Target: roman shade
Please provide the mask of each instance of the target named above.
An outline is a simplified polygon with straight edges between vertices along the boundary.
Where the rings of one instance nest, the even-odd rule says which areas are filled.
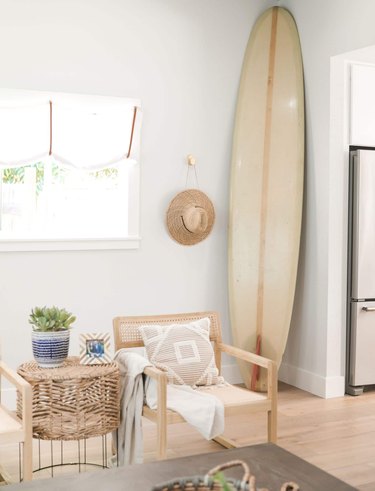
[[[83,169],[99,169],[111,166],[129,158],[132,154],[132,140],[137,108],[132,106],[125,106],[102,108],[98,109],[57,103],[51,105],[52,111],[52,133],[51,154],[55,159],[63,164]]]
[[[22,105],[16,104],[0,107],[0,163],[1,167],[16,167],[34,163],[48,156],[50,144],[50,106],[48,101],[40,102],[23,103]]]
[[[0,166],[5,168],[22,166],[37,162],[50,156],[59,163],[79,169],[95,170],[105,168],[136,157],[134,137],[139,125],[139,106],[137,101],[122,98],[61,94],[49,95],[44,97],[32,95],[28,98],[24,96],[19,100],[12,98],[9,102],[0,97]]]

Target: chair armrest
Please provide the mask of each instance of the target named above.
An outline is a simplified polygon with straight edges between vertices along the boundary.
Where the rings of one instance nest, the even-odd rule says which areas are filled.
[[[267,370],[267,392],[268,396],[273,402],[275,408],[276,408],[277,394],[277,372],[278,372],[276,363],[274,361],[259,355],[243,350],[239,348],[224,344],[225,343],[220,343],[219,348],[221,351],[240,359],[244,361],[252,363],[261,366]]]
[[[219,349],[223,352],[247,362],[258,365],[267,369],[267,370],[271,369],[272,365],[274,365],[273,361],[269,359],[251,352],[232,346],[223,343],[219,343]]]
[[[22,377],[16,372],[8,367],[4,362],[0,361],[0,374],[16,387],[21,394],[22,398],[22,420],[26,430],[30,433],[30,437],[31,439],[32,423],[32,388],[30,384]]]
[[[166,405],[167,397],[167,374],[163,371],[153,366],[147,366],[144,370],[144,374],[156,380],[157,386],[157,415],[158,421],[163,421],[163,424],[166,425],[166,413],[167,403]]]
[[[18,389],[21,391],[26,388],[31,388],[30,384],[16,372],[10,368],[2,361],[0,361],[0,374],[2,375],[11,383]]]
[[[167,378],[166,373],[159,369],[153,366],[148,366],[144,368],[144,374],[151,377],[151,378],[155,379],[159,382],[163,383],[167,383]]]

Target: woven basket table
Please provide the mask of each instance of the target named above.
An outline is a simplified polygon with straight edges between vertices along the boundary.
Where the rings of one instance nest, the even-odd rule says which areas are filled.
[[[259,489],[256,485],[256,481],[255,477],[250,471],[248,464],[241,460],[234,460],[217,466],[212,469],[204,476],[200,476],[177,478],[171,480],[167,482],[155,485],[150,491],[269,491],[265,488]],[[226,479],[221,471],[236,466],[242,466],[244,472],[241,480],[235,480],[231,478]],[[281,486],[280,491],[300,491],[298,484],[291,482],[286,482]]]
[[[120,421],[120,375],[117,363],[91,366],[85,365],[79,365],[79,357],[70,357],[60,368],[41,368],[33,361],[22,364],[18,369],[18,373],[31,384],[33,395],[32,409],[33,437],[45,440],[77,440],[104,435],[118,428]],[[16,405],[19,413],[21,410],[20,397]]]

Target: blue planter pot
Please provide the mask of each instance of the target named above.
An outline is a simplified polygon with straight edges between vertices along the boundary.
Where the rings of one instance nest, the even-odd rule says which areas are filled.
[[[34,358],[40,367],[47,368],[53,368],[61,366],[67,357],[69,349],[70,331],[66,329],[65,331],[47,332],[32,331],[32,345]]]

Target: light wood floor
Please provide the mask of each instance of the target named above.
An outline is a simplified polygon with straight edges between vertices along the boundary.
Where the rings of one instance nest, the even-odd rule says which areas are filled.
[[[375,391],[370,391],[358,397],[347,396],[340,398],[324,400],[285,384],[279,383],[279,437],[278,444],[287,450],[343,480],[363,491],[375,490]],[[186,424],[169,426],[169,445],[168,458],[222,450],[217,443],[206,441]],[[265,442],[266,424],[264,416],[251,415],[237,417],[226,423],[226,433],[241,446]],[[155,427],[152,423],[144,422],[145,461],[156,460],[153,447],[156,436]],[[17,481],[17,451],[12,457],[9,449],[0,448],[0,462],[8,474]],[[92,439],[90,443],[90,451],[99,455],[101,451],[101,439]],[[49,477],[48,473],[45,471],[35,474],[35,478]],[[42,452],[49,453],[49,443]]]

